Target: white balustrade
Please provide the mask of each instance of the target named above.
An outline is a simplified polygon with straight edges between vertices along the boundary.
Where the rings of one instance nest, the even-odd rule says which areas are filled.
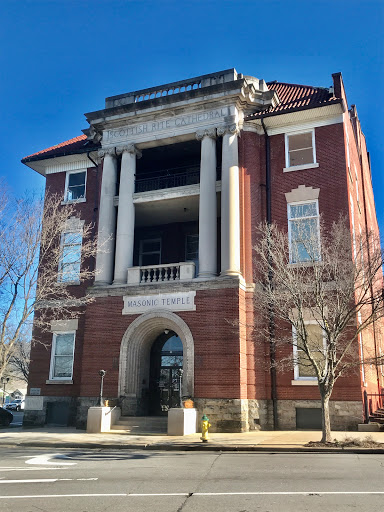
[[[181,262],[171,264],[155,265],[136,267],[132,267],[128,269],[127,282],[128,285],[135,285],[156,283],[192,280],[195,276],[195,262]]]

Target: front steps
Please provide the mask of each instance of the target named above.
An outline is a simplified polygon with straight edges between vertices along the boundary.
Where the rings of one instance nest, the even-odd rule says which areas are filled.
[[[370,415],[369,420],[371,423],[373,422],[381,424],[381,427],[383,430],[384,426],[384,408],[380,408]]]
[[[136,435],[145,434],[167,434],[167,426],[168,420],[167,416],[143,416],[139,417],[121,416],[119,420],[111,427],[111,431],[123,431],[130,434],[138,434]]]

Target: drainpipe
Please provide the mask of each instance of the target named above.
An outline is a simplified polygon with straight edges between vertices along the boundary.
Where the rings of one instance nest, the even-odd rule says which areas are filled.
[[[269,337],[270,359],[271,394],[273,409],[273,423],[274,431],[278,429],[277,397],[276,372],[276,359],[275,336],[275,322],[273,304],[269,304],[269,320],[268,331]],[[270,153],[270,139],[263,118],[261,118],[261,122],[265,136],[265,148],[266,170],[266,211],[267,225],[270,226],[272,222],[271,207],[271,176]],[[273,276],[273,272],[271,269],[268,274],[268,278],[269,286],[272,286]],[[270,248],[270,242],[268,238],[268,245],[269,261],[271,261]]]
[[[87,152],[87,156],[88,158],[92,163],[96,169],[95,191],[94,207],[93,212],[93,214],[92,223],[93,221],[92,234],[94,240],[96,236],[96,227],[97,215],[99,199],[99,179],[98,181],[99,173],[99,168],[98,164],[94,161],[90,155],[90,152]]]

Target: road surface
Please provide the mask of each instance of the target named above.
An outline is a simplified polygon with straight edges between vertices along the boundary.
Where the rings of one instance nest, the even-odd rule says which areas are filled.
[[[339,511],[384,510],[384,456],[363,454],[292,454],[272,453],[158,452],[118,450],[53,450],[25,449],[0,449],[0,511],[15,512],[73,512],[123,511],[188,512],[206,510],[210,512],[302,512]]]

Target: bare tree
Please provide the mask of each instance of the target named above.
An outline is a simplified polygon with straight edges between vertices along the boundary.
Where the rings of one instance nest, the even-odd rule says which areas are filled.
[[[316,220],[295,222],[291,227],[290,237],[275,225],[264,224],[260,229],[259,240],[255,248],[256,279],[255,305],[259,315],[257,332],[258,338],[268,342],[277,353],[271,364],[278,370],[294,369],[297,375],[316,378],[321,398],[322,412],[322,442],[331,442],[329,402],[335,383],[340,376],[360,367],[362,363],[362,354],[358,352],[361,333],[369,329],[376,332],[383,316],[383,277],[382,272],[383,258],[377,237],[372,233],[363,233],[358,239],[354,234],[351,241],[351,233],[346,219],[341,218],[327,229]],[[364,362],[379,364],[372,342],[372,352]]]
[[[62,197],[47,193],[45,200],[32,197],[25,197],[19,200],[8,201],[0,215],[0,377],[2,376],[12,358],[16,357],[21,341],[30,338],[32,319],[35,327],[42,331],[49,331],[52,318],[71,318],[79,313],[79,309],[93,299],[86,293],[79,293],[78,287],[70,285],[84,283],[94,276],[93,263],[96,247],[92,226],[81,221],[77,213],[75,204],[62,204]]]
[[[12,352],[13,354],[9,360],[7,370],[7,374],[16,379],[28,383],[29,370],[30,360],[30,355],[31,343],[24,341],[19,341],[14,344]]]

